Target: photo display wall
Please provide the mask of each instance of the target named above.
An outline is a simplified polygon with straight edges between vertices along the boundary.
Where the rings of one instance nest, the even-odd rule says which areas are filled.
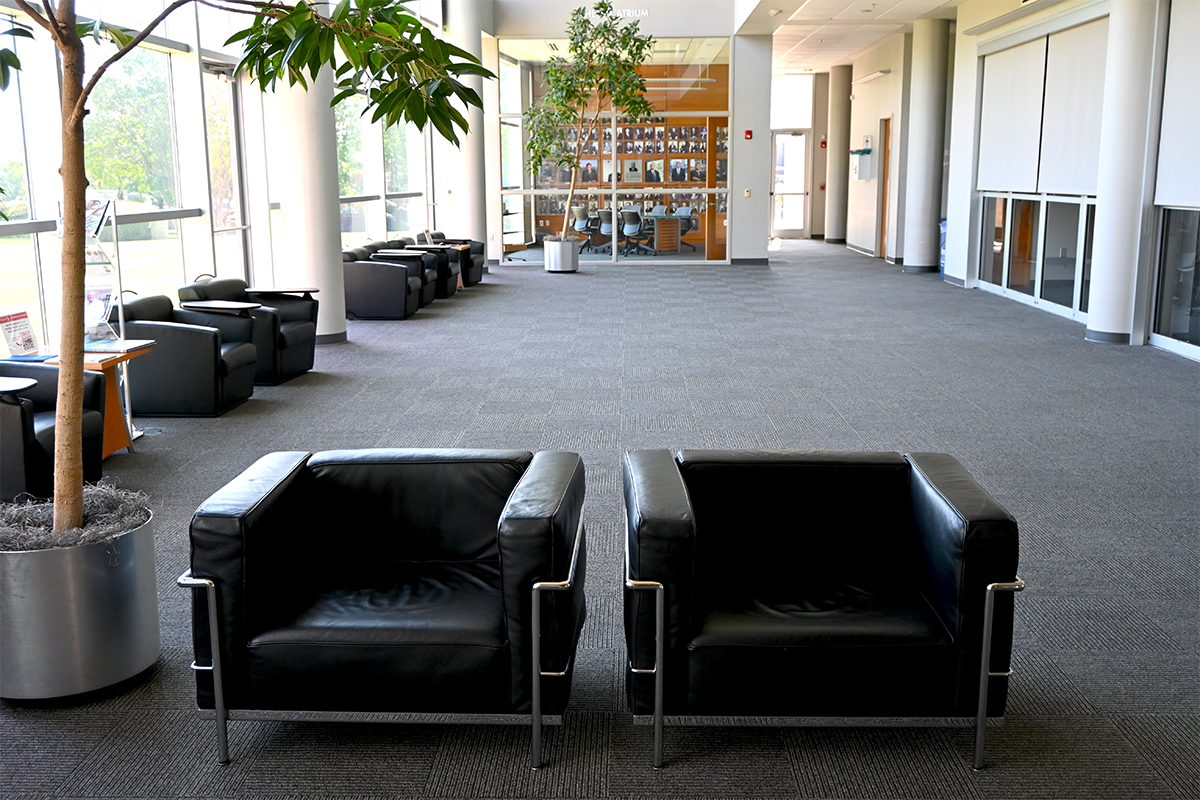
[[[635,205],[648,214],[660,205],[672,213],[682,206],[691,206],[693,215],[702,220],[727,214],[727,199],[688,191],[689,188],[723,188],[728,182],[729,130],[726,117],[653,117],[642,121],[619,118],[616,126],[593,131],[584,146],[573,205],[587,208],[592,213],[607,207],[614,177],[619,194],[617,206]],[[568,213],[565,194],[537,196],[534,204],[537,227],[553,230],[561,224],[562,215]],[[570,170],[547,164],[540,170],[535,189],[568,188],[571,178]],[[704,225],[683,237],[687,240],[705,241]],[[564,141],[571,147],[577,142],[578,130],[564,129]],[[630,188],[646,191],[629,194]],[[723,221],[713,220],[714,224],[723,225]]]

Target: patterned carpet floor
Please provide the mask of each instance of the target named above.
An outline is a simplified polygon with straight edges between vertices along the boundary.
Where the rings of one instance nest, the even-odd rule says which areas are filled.
[[[553,275],[519,263],[493,267],[482,284],[430,305],[408,321],[349,322],[347,344],[318,348],[316,370],[279,387],[257,387],[253,399],[217,419],[139,419],[148,435],[105,464],[117,484],[147,491],[156,514],[163,654],[151,671],[111,690],[52,702],[0,702],[0,798],[675,798],[1200,798],[1200,635],[1200,364],[1156,349],[1088,344],[1081,324],[981,291],[966,291],[821,242],[783,242],[767,267],[586,264],[579,274]],[[620,596],[622,533],[620,458],[625,449],[708,447],[945,451],[957,456],[1020,521],[1021,575],[1030,586],[1017,600],[1014,669],[1006,724],[990,732],[987,770],[971,772],[971,731],[933,728],[669,728],[664,770],[650,768],[650,730],[633,726],[624,705]],[[187,567],[189,516],[202,500],[266,452],[365,447],[491,447],[576,450],[588,466],[589,612],[565,725],[547,732],[548,768],[534,774],[527,767],[528,730],[512,727],[239,722],[231,724],[232,765],[217,766],[212,724],[196,719],[191,672],[189,598],[173,581]]]

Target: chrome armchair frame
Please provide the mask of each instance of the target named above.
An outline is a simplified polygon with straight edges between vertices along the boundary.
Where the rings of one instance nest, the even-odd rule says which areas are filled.
[[[536,632],[532,642],[532,656],[536,671],[532,678],[531,714],[476,714],[454,713],[272,710],[229,710],[225,701],[220,653],[220,624],[218,596],[219,587],[212,579],[194,576],[189,569],[179,576],[176,585],[191,590],[204,589],[206,594],[212,662],[206,666],[193,661],[189,667],[194,671],[211,672],[213,677],[214,707],[212,711],[200,709],[200,718],[216,720],[219,765],[230,764],[227,725],[229,720],[274,721],[370,722],[381,723],[531,725],[531,768],[536,770],[542,767],[542,729],[544,725],[562,725],[562,715],[543,715],[541,677],[563,677],[570,674],[575,656],[569,658],[565,669],[560,672],[544,671],[541,664],[541,596],[543,592],[568,590],[573,588],[584,529],[585,505],[580,512],[567,579],[562,581],[543,581],[534,583],[532,589],[532,626]]]
[[[1021,592],[1026,584],[1018,576],[1015,581],[988,584],[986,591],[980,674],[980,687],[976,717],[825,717],[754,717],[673,715],[665,716],[663,712],[663,668],[665,661],[665,586],[659,581],[634,580],[630,575],[629,538],[626,534],[626,564],[624,586],[631,590],[654,591],[656,604],[655,629],[655,661],[652,669],[638,668],[630,660],[628,667],[633,674],[655,674],[654,706],[653,715],[634,715],[634,725],[653,725],[653,768],[658,769],[663,766],[663,725],[682,726],[745,726],[764,725],[786,727],[911,727],[931,726],[962,727],[975,726],[975,743],[972,770],[983,770],[987,720],[986,712],[989,678],[1012,676],[1012,671],[992,672],[990,666],[995,597],[997,592]],[[1002,723],[1003,717],[993,718]]]

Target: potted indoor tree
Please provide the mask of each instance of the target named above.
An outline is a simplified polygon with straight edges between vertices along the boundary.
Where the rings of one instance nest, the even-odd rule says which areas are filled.
[[[132,521],[103,532],[88,531],[97,520],[84,499],[82,444],[86,166],[84,156],[84,127],[89,95],[108,68],[130,52],[173,12],[198,0],[173,0],[141,33],[76,16],[75,0],[14,1],[30,21],[0,33],[30,39],[39,26],[53,41],[60,58],[61,82],[62,196],[61,329],[56,410],[53,500],[38,510],[35,502],[5,511],[26,532],[0,547],[0,656],[5,661],[0,697],[52,697],[98,688],[130,676],[153,663],[158,654],[158,625],[152,531],[144,497],[116,490],[122,507],[133,506]],[[481,107],[479,95],[459,79],[468,76],[494,77],[472,55],[438,38],[396,0],[341,0],[326,16],[302,0],[292,3],[275,0],[207,0],[205,4],[246,16],[250,26],[230,37],[229,43],[241,41],[244,55],[238,66],[265,90],[280,80],[306,87],[322,68],[334,69],[337,80],[334,104],[361,93],[375,119],[391,125],[408,120],[421,129],[428,122],[455,145],[468,123],[456,103]],[[85,86],[84,36],[112,42],[118,49],[91,74]],[[14,49],[0,48],[0,90],[22,66]],[[61,680],[53,662],[68,652],[77,665]],[[123,668],[114,671],[105,661],[124,650]],[[126,602],[129,592],[138,595],[133,612]],[[112,623],[96,628],[99,616]]]
[[[572,11],[567,27],[568,41],[567,55],[553,57],[542,71],[545,91],[541,104],[530,107],[523,116],[527,138],[528,168],[536,176],[544,164],[552,164],[556,174],[569,169],[570,179],[561,232],[545,240],[545,270],[553,272],[577,272],[579,240],[569,235],[572,202],[577,184],[584,149],[601,127],[608,124],[606,115],[620,113],[633,119],[643,119],[652,115],[653,107],[645,98],[645,82],[640,70],[652,53],[653,37],[640,34],[638,22],[623,23],[609,0],[599,0],[590,13],[585,6]]]

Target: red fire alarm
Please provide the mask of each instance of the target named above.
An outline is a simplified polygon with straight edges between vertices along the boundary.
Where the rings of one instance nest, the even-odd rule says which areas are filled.
[[[823,141],[820,142],[820,147],[823,149],[827,147],[827,142],[823,140]]]
[[[752,139],[753,135],[751,130],[746,130],[744,135],[746,140],[748,140]]]
[[[822,191],[826,190],[825,189],[825,185],[826,184],[822,183],[819,185],[819,189]]]

